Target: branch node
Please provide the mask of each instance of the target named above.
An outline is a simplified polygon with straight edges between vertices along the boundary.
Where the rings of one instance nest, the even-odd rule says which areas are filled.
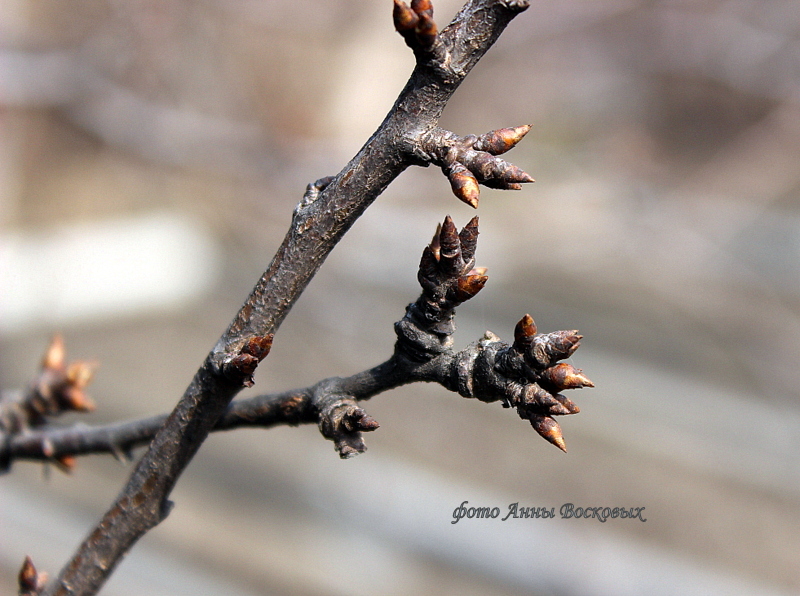
[[[274,336],[272,333],[264,336],[255,336],[248,339],[244,346],[240,349],[239,353],[225,360],[222,367],[223,373],[227,379],[235,384],[249,387],[254,384],[254,380],[253,375],[259,363],[268,355],[271,348]]]

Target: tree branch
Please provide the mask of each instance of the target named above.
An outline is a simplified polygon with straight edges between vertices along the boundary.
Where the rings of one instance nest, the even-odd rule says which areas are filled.
[[[560,390],[594,386],[590,380],[569,364],[557,362],[575,352],[580,336],[573,330],[537,336],[532,319],[527,314],[517,326],[514,345],[508,345],[489,332],[478,342],[459,352],[451,350],[455,308],[478,293],[487,281],[486,269],[474,267],[478,230],[476,217],[458,234],[449,216],[423,252],[418,277],[424,293],[409,306],[404,317],[396,325],[397,340],[393,355],[382,364],[349,377],[325,379],[309,387],[232,402],[212,430],[219,431],[247,427],[267,428],[278,425],[317,424],[325,437],[333,441],[342,458],[351,457],[366,450],[360,433],[376,430],[379,425],[356,404],[398,386],[415,382],[435,382],[465,397],[475,397],[487,402],[502,400],[503,405],[516,407],[521,418],[530,420],[537,432],[560,448],[566,450],[553,415],[577,414],[578,408],[569,399],[559,394]],[[146,419],[94,428],[79,426],[63,429],[45,429],[14,436],[0,455],[10,461],[18,459],[47,460],[96,453],[109,453],[121,458],[132,449],[150,441],[168,417],[163,415]]]
[[[407,84],[382,124],[348,165],[335,178],[320,181],[295,211],[290,229],[273,260],[226,332],[218,340],[175,408],[156,435],[119,496],[56,579],[42,592],[47,595],[95,595],[124,555],[141,536],[165,518],[172,504],[167,500],[176,481],[235,395],[248,383],[255,367],[267,352],[258,347],[267,343],[331,250],[362,213],[407,166],[437,163],[437,153],[422,141],[434,132],[443,109],[464,78],[516,15],[527,8],[528,0],[469,0],[446,29],[439,33],[432,21],[432,9],[428,0],[414,0],[410,9],[418,18],[413,28],[395,12],[395,25],[413,49],[418,62]]]

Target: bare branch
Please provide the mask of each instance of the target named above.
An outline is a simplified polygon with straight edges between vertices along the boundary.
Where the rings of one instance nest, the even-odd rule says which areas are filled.
[[[448,101],[468,73],[517,14],[527,8],[528,0],[468,0],[451,24],[441,32],[426,22],[414,28],[417,64],[408,83],[382,124],[348,165],[329,182],[319,183],[318,192],[310,193],[296,209],[290,229],[273,260],[226,332],[220,337],[175,408],[156,435],[119,496],[56,579],[45,591],[45,595],[95,595],[125,553],[141,536],[165,518],[172,504],[167,500],[177,479],[235,396],[248,382],[249,374],[230,376],[228,368],[252,338],[264,338],[275,333],[290,309],[338,241],[364,211],[403,170],[411,165],[430,165],[435,159],[426,151],[422,140],[434,130]],[[411,9],[420,21],[429,9],[428,2],[415,1]],[[255,365],[251,360],[234,366],[242,371]]]
[[[506,407],[513,407],[548,441],[565,450],[560,428],[552,416],[574,414],[580,410],[559,391],[594,386],[591,381],[571,365],[560,361],[574,353],[581,337],[573,330],[538,335],[532,318],[526,314],[515,327],[513,345],[508,345],[489,332],[478,343],[458,352],[451,350],[455,308],[481,290],[488,278],[483,268],[474,268],[478,229],[477,218],[473,218],[458,234],[449,215],[422,254],[418,276],[423,292],[416,302],[409,305],[403,318],[395,326],[398,339],[392,357],[381,365],[349,377],[325,379],[310,387],[232,402],[214,427],[216,431],[247,427],[267,428],[277,425],[317,424],[324,437],[333,441],[341,457],[348,458],[366,450],[360,433],[376,430],[380,425],[357,404],[383,392],[411,382],[435,382],[466,397],[473,397],[486,402],[502,401]],[[8,445],[7,459],[46,459],[95,453],[110,453],[117,456],[149,441],[168,417],[163,416],[97,428],[47,429],[14,437]]]

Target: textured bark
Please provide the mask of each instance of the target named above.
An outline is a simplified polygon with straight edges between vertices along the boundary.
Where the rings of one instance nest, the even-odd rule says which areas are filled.
[[[418,60],[415,70],[386,119],[349,164],[334,179],[318,184],[319,193],[311,193],[296,209],[290,229],[275,257],[226,332],[220,337],[177,405],[158,432],[114,503],[52,584],[42,592],[48,595],[95,595],[130,547],[147,531],[164,519],[171,505],[168,499],[175,482],[247,379],[226,374],[251,339],[275,334],[287,313],[340,238],[395,177],[410,165],[427,165],[435,161],[420,143],[424,135],[436,128],[440,115],[452,94],[514,16],[529,6],[527,0],[469,0],[446,29],[439,34],[426,25],[409,42]]]

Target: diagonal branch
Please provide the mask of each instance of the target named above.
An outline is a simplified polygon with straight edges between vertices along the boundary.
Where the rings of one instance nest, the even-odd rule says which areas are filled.
[[[348,165],[331,180],[320,183],[314,200],[305,200],[296,208],[290,229],[275,257],[228,329],[216,343],[175,408],[155,436],[122,492],[56,579],[43,593],[47,595],[95,595],[123,556],[141,536],[165,518],[171,506],[168,498],[180,475],[235,396],[246,385],[255,366],[266,353],[248,353],[250,342],[263,343],[276,332],[289,310],[338,241],[364,211],[403,170],[411,165],[428,165],[433,162],[420,140],[435,128],[447,102],[464,78],[516,15],[528,7],[528,0],[469,0],[448,27],[440,33],[429,26],[421,28],[417,37],[424,47],[415,48],[417,64],[407,84],[382,124]],[[431,10],[428,2],[415,1],[411,8],[416,13]]]

